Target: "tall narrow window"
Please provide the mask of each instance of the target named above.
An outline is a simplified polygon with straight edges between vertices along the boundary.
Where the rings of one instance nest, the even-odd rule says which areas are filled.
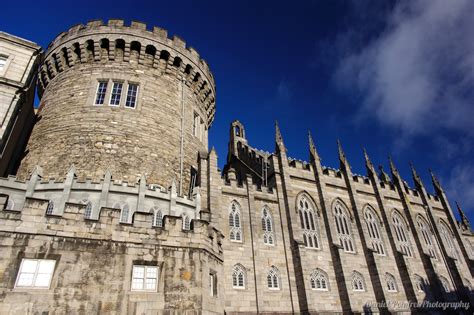
[[[9,196],[7,204],[5,207],[5,210],[13,210],[14,208],[14,202]]]
[[[280,275],[279,271],[275,266],[271,266],[271,267],[267,275],[267,285],[269,289],[279,289],[280,287]]]
[[[95,101],[95,105],[103,105],[105,100],[106,93],[107,87],[107,82],[105,81],[100,81],[98,84]]]
[[[119,106],[120,104],[121,95],[123,86],[123,83],[119,82],[114,82],[113,85],[110,101],[109,105],[110,104],[112,106]]]
[[[385,251],[379,227],[380,226],[378,218],[375,213],[374,210],[369,207],[367,207],[364,214],[367,226],[368,232],[372,246],[373,250],[379,255],[385,255]]]
[[[363,277],[359,272],[355,271],[354,271],[352,275],[352,287],[353,291],[365,291],[365,289]]]
[[[432,233],[426,220],[420,216],[418,216],[417,219],[417,224],[422,235],[426,250],[427,250],[431,258],[436,258],[436,254],[434,245],[433,244]]]
[[[46,210],[46,214],[49,215],[53,214],[54,208],[54,203],[51,199],[48,203],[47,209]]]
[[[311,273],[310,283],[312,289],[315,290],[328,291],[328,286],[329,288],[328,281],[328,277],[326,273],[322,270],[318,268]]]
[[[84,217],[88,219],[90,219],[92,215],[92,210],[93,206],[92,202],[86,199],[83,199],[80,203],[86,205],[84,213]]]
[[[56,260],[36,259],[22,259],[18,274],[16,281],[15,287],[28,287],[41,288],[45,289],[49,288],[54,271]]]
[[[193,135],[196,137],[200,136],[199,135],[200,119],[199,114],[195,113],[194,112],[193,123]]]
[[[455,245],[454,239],[454,235],[444,221],[440,221],[440,227],[439,225],[440,233],[442,238],[448,254],[451,257],[456,259],[458,257]]]
[[[451,290],[449,282],[445,277],[441,276],[440,275],[439,279],[443,288],[445,292],[445,293],[449,293]]]
[[[313,248],[319,248],[319,234],[318,232],[319,228],[316,216],[312,206],[307,197],[303,195],[299,199],[297,203],[300,217],[301,225],[303,232],[303,240],[306,247]]]
[[[229,231],[230,235],[229,239],[232,241],[242,241],[241,217],[240,208],[238,204],[234,201],[231,205],[229,213]]]
[[[217,276],[215,272],[210,272],[209,275],[209,282],[210,296],[215,297],[217,296]]]
[[[125,107],[131,108],[135,108],[136,107],[136,103],[138,91],[138,85],[136,84],[129,83],[128,87],[127,96],[126,100]]]
[[[132,276],[132,283],[131,287],[132,291],[157,291],[158,268],[159,267],[155,266],[133,265]]]
[[[386,283],[386,288],[388,292],[396,292],[398,291],[397,288],[395,277],[391,274],[390,273],[386,273],[385,277]]]
[[[129,223],[129,217],[130,213],[128,204],[124,202],[122,204],[118,203],[113,206],[113,208],[122,210],[121,211],[120,220],[121,223]]]
[[[401,252],[405,255],[409,257],[412,257],[411,245],[406,232],[407,228],[406,227],[405,222],[401,216],[398,212],[394,212],[392,216],[392,220],[393,224],[396,234],[397,242],[400,248]]]
[[[334,209],[335,221],[336,225],[336,229],[340,244],[345,252],[351,252],[351,253],[355,252],[351,231],[351,226],[348,214],[346,209],[340,201],[336,201]]]
[[[187,215],[183,215],[182,219],[183,221],[183,230],[190,230],[190,224],[191,220],[190,219]]]
[[[245,271],[242,265],[238,264],[237,264],[233,267],[232,280],[232,284],[233,288],[240,289],[244,289],[245,287]]]
[[[274,244],[273,223],[270,211],[265,207],[264,207],[262,211],[262,215],[261,219],[263,235],[264,244],[270,245],[274,245]]]
[[[418,292],[425,292],[425,286],[424,284],[425,282],[422,277],[418,275],[414,275],[414,280],[413,278],[415,288],[416,288]]]
[[[162,227],[163,223],[163,215],[161,211],[161,210],[154,208],[152,210],[153,214],[154,212],[153,226],[156,227]]]

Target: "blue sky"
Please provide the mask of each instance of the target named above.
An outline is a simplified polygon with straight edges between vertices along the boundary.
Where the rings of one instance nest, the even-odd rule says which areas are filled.
[[[383,164],[388,171],[387,158],[391,154],[404,179],[412,186],[409,163],[413,162],[429,191],[433,191],[427,168],[433,168],[453,203],[457,199],[474,222],[474,62],[474,2],[467,0],[370,1],[249,1],[112,1],[79,1],[74,3],[61,1],[8,1],[2,5],[1,30],[32,40],[44,47],[58,34],[73,25],[95,19],[122,18],[126,20],[138,20],[167,29],[169,33],[179,35],[207,60],[215,76],[217,88],[217,115],[210,132],[210,144],[216,146],[221,167],[226,157],[229,125],[234,118],[243,121],[251,145],[269,151],[274,150],[274,121],[278,119],[290,157],[308,160],[307,130],[312,132],[325,166],[338,167],[336,140],[340,139],[355,173],[365,174],[362,147],[366,148],[375,165]]]

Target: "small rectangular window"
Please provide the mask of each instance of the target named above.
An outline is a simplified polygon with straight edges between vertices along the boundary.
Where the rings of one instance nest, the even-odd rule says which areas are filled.
[[[215,273],[211,272],[210,274],[209,272],[209,284],[210,296],[216,297],[217,295],[217,277]]]
[[[193,135],[196,137],[198,137],[199,133],[199,125],[200,119],[198,114],[196,113],[194,113],[193,128]]]
[[[95,105],[103,105],[104,103],[107,87],[107,82],[103,82],[103,81],[98,83],[98,87],[97,89],[95,101]]]
[[[35,259],[23,259],[21,263],[16,282],[15,287],[21,287],[42,288],[47,289],[50,285],[54,270],[56,261],[55,260]]]
[[[136,107],[136,102],[138,91],[138,85],[136,84],[129,84],[128,86],[127,97],[125,107],[134,108]]]
[[[121,95],[122,91],[123,83],[118,82],[114,82],[113,85],[110,101],[110,105],[113,106],[119,106],[120,104]]]
[[[131,287],[132,291],[157,291],[158,267],[156,266],[152,266],[134,265],[132,272],[132,285]]]

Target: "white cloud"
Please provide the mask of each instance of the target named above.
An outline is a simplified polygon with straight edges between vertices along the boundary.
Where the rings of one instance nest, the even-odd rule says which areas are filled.
[[[379,37],[358,51],[349,53],[342,61],[337,71],[336,80],[342,86],[356,89],[362,93],[364,103],[359,114],[364,117],[373,116],[383,124],[396,128],[404,135],[432,134],[440,130],[452,130],[461,131],[470,137],[474,137],[473,121],[474,113],[474,21],[472,15],[474,11],[474,1],[466,0],[417,0],[399,3],[387,17],[387,27]]]
[[[453,168],[449,176],[449,178],[446,184],[442,183],[445,187],[446,192],[450,198],[453,207],[454,201],[459,201],[460,205],[466,213],[471,210],[471,208],[474,203],[474,166],[469,164],[464,165],[458,165]]]

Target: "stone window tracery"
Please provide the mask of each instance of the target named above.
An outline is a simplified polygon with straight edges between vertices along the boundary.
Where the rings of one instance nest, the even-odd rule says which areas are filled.
[[[183,230],[190,230],[190,225],[191,221],[189,217],[190,216],[185,215],[184,214],[182,218],[183,224]]]
[[[229,239],[232,241],[236,241],[241,242],[242,240],[241,218],[241,214],[239,205],[234,201],[233,201],[230,208],[229,215],[228,220],[229,218],[229,224],[230,234]]]
[[[388,292],[396,292],[398,291],[396,282],[395,278],[392,274],[388,273],[387,272],[385,277],[386,283],[386,287]]]
[[[385,255],[385,251],[380,230],[380,222],[378,218],[373,209],[367,206],[364,215],[367,226],[368,231],[373,250],[379,255]]]
[[[351,226],[349,217],[345,208],[340,201],[336,201],[334,208],[335,221],[336,225],[336,229],[340,244],[346,253],[347,252],[354,253],[355,251],[353,240],[351,232]]]
[[[151,209],[154,215],[153,222],[153,226],[156,227],[162,227],[163,225],[163,215],[161,210],[155,207]]]
[[[246,276],[245,271],[242,265],[238,264],[237,264],[233,267],[232,280],[232,284],[233,288],[238,289],[244,289],[245,287],[245,280]]]
[[[269,289],[280,289],[280,273],[278,269],[274,266],[271,266],[271,267],[267,275],[267,285]]]
[[[440,233],[447,251],[448,255],[452,258],[456,259],[458,258],[457,251],[455,246],[454,235],[444,221],[440,221],[439,230],[440,228]]]
[[[80,203],[86,205],[84,213],[84,217],[88,219],[90,219],[92,216],[92,212],[93,206],[92,202],[86,199],[83,199]]]
[[[329,287],[328,282],[328,277],[326,273],[322,270],[318,268],[311,273],[310,283],[312,289],[315,290],[328,291]]]
[[[272,217],[270,212],[265,206],[262,210],[262,215],[261,220],[263,235],[264,244],[270,245],[274,245],[274,239],[273,226]]]
[[[363,277],[359,272],[355,271],[354,271],[351,278],[352,278],[352,287],[353,291],[365,291],[365,287]]]
[[[303,240],[306,247],[313,248],[319,248],[319,227],[316,215],[311,204],[308,199],[305,195],[302,195],[297,202],[298,209],[300,217],[301,227],[303,231]]]
[[[433,242],[432,234],[431,229],[430,229],[428,224],[425,219],[418,215],[417,220],[417,224],[421,232],[425,246],[428,251],[428,252],[432,258],[436,258],[436,254],[435,249]]]
[[[405,222],[401,216],[397,211],[395,211],[392,216],[392,220],[396,235],[397,242],[400,248],[401,252],[405,255],[409,257],[412,257],[412,252],[410,242],[406,231],[407,229],[405,223]]]

